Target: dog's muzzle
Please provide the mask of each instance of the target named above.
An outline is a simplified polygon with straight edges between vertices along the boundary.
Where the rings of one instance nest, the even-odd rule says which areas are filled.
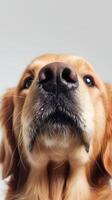
[[[81,141],[83,137],[84,127],[84,121],[82,118],[82,113],[77,93],[78,93],[78,89],[79,85],[78,77],[75,71],[72,70],[67,64],[59,62],[54,62],[56,63],[51,63],[43,67],[40,71],[38,75],[38,77],[36,81],[36,87],[38,91],[38,100],[37,98],[38,105],[35,105],[34,113],[33,115],[33,119],[30,125],[30,136],[32,141],[31,143],[31,147],[32,147],[36,139],[37,135],[47,134],[51,137],[55,137],[56,134],[61,135],[68,133],[76,136],[77,134]]]

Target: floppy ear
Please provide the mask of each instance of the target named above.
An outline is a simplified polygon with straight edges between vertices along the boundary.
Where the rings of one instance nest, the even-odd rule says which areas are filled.
[[[7,92],[3,97],[1,102],[0,113],[0,123],[3,129],[2,130],[4,131],[1,131],[2,137],[1,143],[0,146],[0,161],[2,165],[3,172],[2,173],[3,178],[9,176],[10,172],[11,165],[12,159],[12,153],[15,145],[15,141],[13,131],[12,123],[13,115],[13,111],[14,107],[13,100],[14,89],[11,89],[7,91]]]
[[[103,160],[104,166],[108,174],[112,176],[112,86],[108,84],[106,84],[107,92],[108,96],[107,103],[106,107],[107,105],[107,117],[106,126],[106,130],[104,138],[103,149]]]

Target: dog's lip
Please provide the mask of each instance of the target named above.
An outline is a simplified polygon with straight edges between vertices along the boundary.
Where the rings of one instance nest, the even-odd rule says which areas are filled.
[[[81,120],[81,115],[78,115],[78,113],[74,113],[70,110],[63,108],[62,110],[62,107],[59,107],[55,109],[47,110],[42,108],[42,112],[43,111],[40,117],[37,117],[35,118],[36,132],[33,133],[34,135],[30,145],[29,150],[32,151],[32,148],[34,144],[37,134],[34,133],[44,134],[47,130],[47,132],[51,139],[51,136],[55,136],[55,134],[61,135],[66,134],[66,133],[74,136],[79,138],[80,142],[84,145],[87,152],[89,152],[89,144],[87,143],[83,134],[84,133],[84,129],[85,125],[82,119]]]
[[[50,113],[44,120],[47,122],[51,122],[53,125],[53,123],[68,124],[68,123],[73,124],[75,121],[75,116],[69,112],[68,111],[58,110],[59,109],[55,110],[55,111]]]

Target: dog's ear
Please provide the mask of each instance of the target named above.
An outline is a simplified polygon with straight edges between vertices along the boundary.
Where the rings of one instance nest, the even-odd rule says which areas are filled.
[[[107,94],[108,98],[107,96],[107,105],[106,103],[107,111],[106,127],[106,128],[103,144],[103,149],[102,153],[104,166],[108,174],[112,176],[112,86],[108,84],[106,84]]]
[[[12,127],[13,121],[12,123],[13,117],[14,104],[13,101],[14,89],[9,89],[4,95],[1,101],[0,110],[0,123],[2,128],[0,132],[1,136],[0,153],[0,161],[2,165],[2,174],[3,178],[4,178],[10,175],[10,172],[12,163],[13,151],[15,144],[14,144],[15,142],[13,130],[13,125]]]

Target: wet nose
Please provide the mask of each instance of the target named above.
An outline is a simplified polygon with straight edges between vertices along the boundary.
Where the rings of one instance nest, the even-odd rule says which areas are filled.
[[[75,71],[71,69],[71,67],[65,63],[61,62],[54,62],[56,63],[52,63],[48,64],[41,69],[39,73],[38,80],[39,78],[39,83],[43,89],[47,92],[50,92],[55,93],[57,89],[57,88],[61,90],[64,89],[69,89],[67,90],[75,89],[77,88],[79,84],[78,83],[78,77]]]

